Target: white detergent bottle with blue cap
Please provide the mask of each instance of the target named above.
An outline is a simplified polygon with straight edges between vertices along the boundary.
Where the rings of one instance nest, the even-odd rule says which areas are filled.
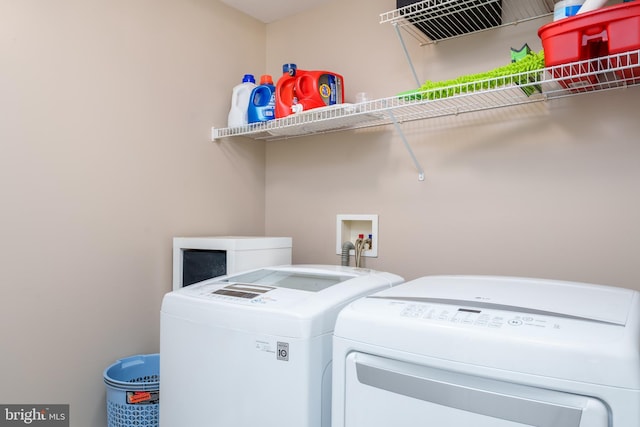
[[[251,74],[245,74],[241,84],[236,85],[233,89],[232,94],[231,106],[228,117],[228,127],[238,127],[248,124],[248,108],[251,94],[253,90],[257,85],[255,83],[255,77]]]

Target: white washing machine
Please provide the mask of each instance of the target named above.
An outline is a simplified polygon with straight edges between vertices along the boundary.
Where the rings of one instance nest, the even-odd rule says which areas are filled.
[[[271,267],[201,282],[167,294],[163,300],[161,312],[160,371],[160,427],[283,427],[330,427],[332,335],[337,315],[344,306],[358,298],[403,282],[403,278],[389,273],[344,267],[311,265]]]
[[[332,427],[380,427],[412,425],[449,427],[639,427],[640,421],[640,294],[633,290],[579,283],[502,277],[434,276],[418,279],[358,300],[346,307],[338,317],[334,334]]]

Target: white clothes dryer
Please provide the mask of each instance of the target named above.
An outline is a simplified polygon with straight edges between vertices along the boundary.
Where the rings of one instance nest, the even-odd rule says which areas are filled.
[[[450,427],[639,427],[640,421],[640,294],[633,290],[571,282],[501,277],[457,276],[433,276],[418,279],[355,301],[344,309],[338,317],[334,334],[333,403],[332,427],[381,427],[409,425]]]
[[[389,273],[337,266],[300,265],[265,268],[231,276],[211,279],[171,292],[164,297],[161,312],[160,369],[160,427],[279,427],[283,426],[308,427],[326,427],[330,426],[332,333],[339,310],[355,299],[402,282],[403,278]]]

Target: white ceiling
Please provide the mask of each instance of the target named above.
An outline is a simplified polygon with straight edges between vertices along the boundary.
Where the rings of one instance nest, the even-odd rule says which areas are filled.
[[[255,18],[265,23],[270,23],[289,16],[317,7],[329,0],[219,0],[222,2]]]

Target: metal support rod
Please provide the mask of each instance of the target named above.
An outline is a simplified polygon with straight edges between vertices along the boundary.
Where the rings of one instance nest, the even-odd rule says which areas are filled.
[[[392,120],[396,130],[399,135],[415,166],[418,171],[418,181],[424,181],[425,177],[424,171],[417,159],[402,130],[393,112],[390,109],[389,113],[391,120]]]
[[[399,27],[397,23],[394,23],[393,26],[399,39],[405,55],[410,67],[417,85],[417,87],[421,87],[421,83],[418,77],[414,66],[407,48],[403,38]]]
[[[418,172],[418,181],[424,181],[425,175],[423,170],[415,155],[404,134],[392,110],[389,110],[389,114],[395,128],[411,158]],[[406,58],[418,87],[422,86],[421,85],[414,66],[401,33],[400,29],[397,23],[394,23],[393,25],[404,52]]]

